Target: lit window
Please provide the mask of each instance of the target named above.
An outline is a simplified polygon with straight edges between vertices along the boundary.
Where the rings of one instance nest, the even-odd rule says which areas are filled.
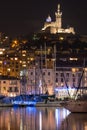
[[[15,60],[18,60],[18,58],[15,58]]]
[[[50,80],[48,80],[48,83],[50,83]]]

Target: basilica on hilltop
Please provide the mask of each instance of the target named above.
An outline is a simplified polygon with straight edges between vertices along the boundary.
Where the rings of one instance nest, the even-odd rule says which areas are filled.
[[[60,4],[58,4],[57,12],[55,12],[55,21],[53,22],[49,14],[49,16],[48,16],[45,23],[44,24],[44,28],[43,26],[42,31],[44,31],[49,30],[51,34],[64,33],[70,33],[75,34],[74,28],[73,27],[63,28],[62,25],[62,13],[60,9]]]

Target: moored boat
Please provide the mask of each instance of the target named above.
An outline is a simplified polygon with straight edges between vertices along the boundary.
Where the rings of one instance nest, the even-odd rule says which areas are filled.
[[[80,113],[78,112],[82,113],[87,112],[87,101],[85,99],[84,101],[78,100],[71,100],[73,101],[69,100],[71,101],[66,101],[61,103],[62,106],[67,109],[71,112],[76,113]]]
[[[15,101],[11,103],[13,104],[11,105],[16,106],[22,107],[25,106],[35,106],[36,102],[34,101]]]
[[[79,113],[80,111],[80,113],[84,112],[82,113],[87,112],[87,93],[84,94],[84,92],[81,96],[80,94],[78,98],[78,92],[80,88],[82,78],[84,73],[85,67],[85,59],[84,61],[84,65],[82,69],[83,70],[81,76],[79,80],[79,82],[75,95],[74,99],[72,101],[71,99],[60,104],[65,108],[67,109],[71,112],[74,112]],[[84,87],[83,86],[83,88],[84,88]]]
[[[61,103],[62,106],[67,109],[71,112],[74,112],[79,113],[80,111],[80,113],[84,112],[82,113],[87,112],[87,94],[82,94],[84,95],[79,96],[76,100],[74,99],[62,102]]]

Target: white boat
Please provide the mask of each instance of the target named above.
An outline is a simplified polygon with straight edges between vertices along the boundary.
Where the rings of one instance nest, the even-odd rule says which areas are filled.
[[[68,110],[73,113],[82,113],[87,112],[87,100],[69,100],[71,101],[67,101],[60,103],[62,106]]]
[[[84,65],[82,69],[83,70],[81,76],[79,80],[79,82],[76,93],[75,92],[75,96],[73,100],[69,100],[61,103],[62,106],[67,109],[71,112],[75,112],[79,113],[80,111],[80,113],[84,112],[82,113],[87,112],[87,93],[86,93],[82,95],[81,94],[79,98],[78,95],[78,91],[80,88],[81,81],[84,73],[85,65],[85,58],[84,60]],[[77,100],[76,98],[77,96]],[[76,100],[75,101],[75,99],[76,99]]]
[[[76,113],[80,113],[84,112],[82,113],[87,112],[87,94],[86,93],[82,95],[80,95],[75,99],[69,99],[66,101],[64,101],[60,103],[61,105],[62,106],[71,112]]]

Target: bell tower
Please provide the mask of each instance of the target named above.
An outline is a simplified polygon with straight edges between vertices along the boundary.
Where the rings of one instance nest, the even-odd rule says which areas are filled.
[[[60,4],[58,4],[58,8],[56,13],[55,11],[56,21],[56,25],[58,28],[59,30],[62,26],[62,17],[61,19],[62,15],[62,12],[60,10]]]

